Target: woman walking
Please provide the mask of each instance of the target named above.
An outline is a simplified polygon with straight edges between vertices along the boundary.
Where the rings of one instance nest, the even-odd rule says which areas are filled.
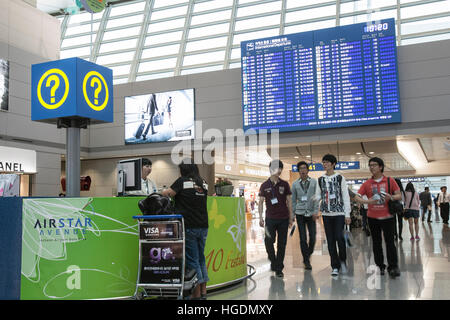
[[[419,231],[420,203],[419,195],[415,190],[413,185],[410,181],[405,188],[404,199],[403,198],[405,211],[404,215],[406,219],[408,219],[410,234],[411,232],[411,241],[417,240],[417,241],[421,240],[418,234]],[[414,230],[415,232],[415,238],[414,235]]]

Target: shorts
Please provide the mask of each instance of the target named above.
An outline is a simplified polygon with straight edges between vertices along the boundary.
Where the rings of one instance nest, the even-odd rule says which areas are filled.
[[[405,219],[414,218],[419,218],[420,216],[420,211],[418,210],[408,209],[406,210],[405,211],[404,217]]]

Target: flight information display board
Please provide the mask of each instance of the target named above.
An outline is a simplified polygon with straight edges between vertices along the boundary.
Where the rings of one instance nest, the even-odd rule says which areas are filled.
[[[388,19],[375,22],[363,23],[275,37],[241,42],[243,129],[278,129],[282,131],[293,131],[392,123],[401,122],[395,30],[395,19]]]

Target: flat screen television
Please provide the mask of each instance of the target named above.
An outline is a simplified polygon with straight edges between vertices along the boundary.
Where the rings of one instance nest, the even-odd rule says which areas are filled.
[[[388,19],[380,21],[356,24],[241,42],[243,130],[278,129],[282,132],[381,124],[401,122],[401,118],[395,28],[395,19]]]
[[[0,110],[8,110],[9,106],[9,62],[0,58]]]
[[[136,144],[156,142],[176,141],[193,139],[195,134],[194,129],[194,89],[179,90],[126,97],[125,100],[125,144]]]

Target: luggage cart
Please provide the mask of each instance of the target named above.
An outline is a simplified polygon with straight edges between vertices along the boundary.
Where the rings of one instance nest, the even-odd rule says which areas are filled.
[[[134,295],[136,299],[143,299],[151,296],[165,298],[174,298],[181,299],[185,296],[190,295],[198,282],[196,271],[192,270],[185,272],[185,244],[184,221],[182,215],[144,215],[140,216],[133,216],[134,219],[138,219],[139,231],[139,259],[138,276],[136,290]]]

